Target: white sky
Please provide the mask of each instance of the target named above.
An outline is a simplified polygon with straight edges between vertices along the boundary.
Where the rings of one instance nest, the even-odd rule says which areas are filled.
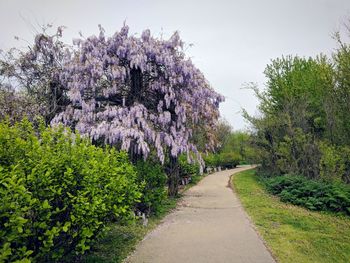
[[[242,84],[249,82],[257,82],[260,88],[264,87],[264,69],[271,59],[285,55],[315,56],[320,53],[329,54],[337,46],[330,34],[339,29],[350,16],[350,0],[218,0],[214,1],[204,0],[126,0],[122,1],[116,0],[76,1],[70,0],[0,0],[0,49],[7,49],[14,46],[19,47],[25,43],[13,40],[15,35],[26,40],[31,41],[35,33],[34,26],[37,30],[41,24],[52,23],[56,26],[65,25],[65,41],[71,44],[71,39],[78,36],[79,30],[86,36],[98,33],[98,24],[102,25],[110,35],[119,30],[125,19],[130,28],[130,32],[139,34],[148,27],[155,36],[169,37],[177,29],[182,39],[188,44],[195,44],[186,51],[198,68],[200,68],[215,90],[227,97],[220,109],[222,116],[228,120],[235,129],[242,129],[247,126],[240,113],[242,107],[252,114],[256,112],[257,101],[250,90],[242,89]]]

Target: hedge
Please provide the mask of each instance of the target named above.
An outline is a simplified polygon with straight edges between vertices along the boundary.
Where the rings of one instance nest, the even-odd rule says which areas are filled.
[[[281,201],[282,201],[305,207],[311,210],[328,211],[337,212],[350,215],[350,187],[347,185],[339,183],[332,183],[319,180],[314,180],[308,179],[302,176],[290,175],[285,175],[269,178],[265,178],[264,181],[269,192],[280,197]]]
[[[30,122],[25,120],[13,126],[6,122],[0,122],[0,262],[50,262],[58,260],[68,253],[82,254],[89,249],[94,239],[101,234],[107,222],[127,220],[132,219],[134,208],[141,196],[140,187],[135,183],[136,173],[129,161],[126,153],[117,151],[112,148],[99,148],[94,146],[87,140],[62,127],[54,128],[47,128],[42,125],[36,130]]]

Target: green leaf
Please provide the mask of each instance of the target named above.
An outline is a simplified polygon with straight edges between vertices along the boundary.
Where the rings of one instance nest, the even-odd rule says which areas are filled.
[[[44,202],[42,204],[42,208],[46,209],[50,209],[51,207],[51,206],[48,201],[49,200],[44,200]]]
[[[63,227],[64,228],[62,228],[64,232],[67,232],[69,227],[71,226],[71,223],[70,222],[66,222]]]

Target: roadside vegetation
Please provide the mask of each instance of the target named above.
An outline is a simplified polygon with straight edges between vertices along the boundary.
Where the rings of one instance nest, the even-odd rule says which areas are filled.
[[[278,196],[281,201],[287,202],[295,205],[299,205],[305,207],[310,210],[321,211],[329,211],[346,215],[350,215],[350,186],[346,184],[325,182],[306,178],[302,176],[288,175],[278,176],[270,178],[261,178],[267,189],[271,193]]]
[[[342,214],[338,214],[327,212],[314,212],[304,208],[285,203],[273,195],[269,194],[265,184],[257,174],[255,170],[250,170],[236,174],[232,178],[232,182],[234,190],[238,195],[245,209],[270,250],[278,262],[301,262],[299,263],[308,262],[347,262],[350,257],[350,218]]]
[[[137,221],[132,221],[125,224],[111,224],[107,226],[107,230],[105,235],[98,239],[90,252],[80,258],[81,262],[92,263],[116,263],[123,262],[124,259],[134,251],[137,245],[148,233],[154,229],[169,212],[176,208],[177,203],[180,199],[184,191],[185,191],[196,184],[208,174],[201,175],[197,173],[191,177],[191,182],[181,188],[178,196],[174,198],[166,198],[158,207],[157,213],[151,215],[148,219],[145,225],[141,218]],[[67,263],[72,258],[67,257]]]
[[[139,35],[130,35],[128,26],[124,24],[122,28],[112,36],[107,36],[101,25],[97,35],[75,39],[72,47],[62,41],[64,26],[52,33],[52,25],[46,25],[25,48],[0,51],[0,262],[58,262],[62,261],[119,262],[131,251],[135,245],[175,204],[180,191],[197,182],[207,172],[235,167],[239,164],[259,163],[260,182],[249,171],[244,178],[239,174],[237,189],[248,209],[253,215],[264,236],[282,260],[295,252],[295,261],[313,259],[319,262],[328,259],[338,263],[349,256],[349,221],[349,217],[350,149],[350,45],[342,40],[340,34],[334,34],[338,45],[331,57],[323,55],[312,58],[290,56],[274,59],[266,69],[267,87],[262,93],[255,85],[251,86],[260,101],[260,114],[257,118],[244,113],[252,128],[250,132],[236,131],[224,120],[220,119],[219,106],[225,98],[213,89],[202,73],[186,54],[187,48],[176,31],[169,39],[155,38],[147,28]],[[334,214],[315,213],[281,203],[276,198],[288,203],[304,206],[310,210],[328,211]],[[255,196],[245,196],[250,190],[258,194],[251,204],[248,199]],[[264,192],[264,187],[277,198],[272,197]]]
[[[251,86],[260,102],[259,106],[260,114],[256,116],[249,116],[245,111],[244,115],[251,125],[251,142],[255,150],[256,163],[261,164],[256,173],[263,178],[270,193],[277,195],[282,201],[302,206],[312,210],[332,211],[350,215],[350,196],[349,192],[350,174],[350,58],[350,44],[345,41],[347,36],[343,37],[338,33],[334,33],[336,47],[330,57],[322,54],[316,57],[285,56],[272,60],[264,72],[267,80],[265,89],[261,91],[253,83]],[[350,30],[346,32],[350,37]]]
[[[175,205],[180,190],[196,182],[203,173],[204,163],[202,155],[215,149],[217,141],[215,132],[219,116],[219,104],[225,99],[213,89],[203,75],[185,55],[182,42],[177,32],[168,40],[153,38],[149,30],[145,30],[140,37],[129,35],[127,24],[112,36],[106,36],[101,26],[98,35],[75,40],[73,47],[62,42],[63,27],[59,27],[56,32],[49,34],[51,25],[47,25],[36,37],[32,45],[28,44],[27,49],[12,49],[0,55],[0,201],[0,262],[65,262],[87,261],[118,262],[128,254],[139,240]]]
[[[250,134],[245,131],[233,131],[231,125],[224,120],[220,120],[216,128],[215,138],[217,139],[217,145],[214,152],[204,155],[204,159],[207,167],[220,167],[223,169],[229,168],[227,169],[233,168],[240,164],[249,164],[253,163],[256,159],[254,147],[252,146]]]
[[[112,224],[108,225],[108,231],[105,235],[98,239],[90,252],[80,258],[80,262],[95,263],[117,263],[122,262],[129,254],[133,252],[137,245],[149,232],[153,230],[170,211],[175,208],[177,202],[181,196],[180,194],[177,198],[169,198],[164,201],[161,206],[158,207],[158,213],[149,217],[147,225],[144,225],[141,219],[137,221],[130,222],[127,224]],[[69,263],[71,258],[67,257],[66,262]]]

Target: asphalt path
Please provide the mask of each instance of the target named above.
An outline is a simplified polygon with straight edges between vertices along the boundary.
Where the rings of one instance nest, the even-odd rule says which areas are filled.
[[[195,186],[186,191],[177,208],[172,213],[165,217],[161,224],[153,231],[148,234],[138,246],[133,254],[128,257],[124,262],[131,263],[216,263],[224,262],[265,263],[275,262],[261,238],[257,233],[254,228],[235,193],[229,186],[230,177],[236,173],[252,167],[248,166],[214,173],[207,176]]]

